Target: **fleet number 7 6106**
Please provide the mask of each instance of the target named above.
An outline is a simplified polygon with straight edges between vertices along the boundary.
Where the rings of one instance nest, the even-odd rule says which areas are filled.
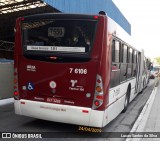
[[[70,69],[70,73],[81,74],[87,74],[87,69],[74,68],[68,68]]]

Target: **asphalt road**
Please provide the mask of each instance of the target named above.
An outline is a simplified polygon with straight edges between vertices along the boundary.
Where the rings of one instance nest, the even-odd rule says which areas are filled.
[[[4,105],[5,106],[0,106],[0,132],[34,132],[32,133],[39,132],[50,133],[50,136],[52,133],[53,137],[55,134],[55,138],[41,139],[30,139],[33,140],[45,140],[60,141],[82,141],[80,140],[87,141],[123,141],[126,139],[124,138],[93,138],[82,138],[81,134],[75,133],[79,131],[80,126],[68,124],[52,122],[43,120],[36,119],[28,117],[16,115],[14,113],[14,106],[12,102],[12,104]],[[115,119],[105,127],[101,130],[106,133],[105,134],[109,135],[109,136],[113,134],[113,132],[129,132],[131,129],[138,116],[149,97],[153,89],[154,85],[154,80],[151,80],[146,89],[140,94],[130,103],[128,108],[126,112],[121,114]],[[66,132],[69,132],[69,136],[65,136]],[[61,136],[64,138],[56,138],[56,134],[57,136]],[[15,141],[15,139],[14,139],[10,139],[9,141],[13,140]],[[16,139],[17,140],[21,140],[23,139]],[[85,134],[88,133],[89,132],[85,132]],[[25,139],[23,140],[28,140],[29,139]]]

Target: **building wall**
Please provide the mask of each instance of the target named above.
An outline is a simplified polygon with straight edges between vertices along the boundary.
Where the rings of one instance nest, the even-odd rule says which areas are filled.
[[[116,22],[130,35],[131,35],[131,26],[130,24],[120,11],[112,1],[113,0],[43,0],[43,1],[60,11],[66,13],[74,13],[91,14],[98,14],[100,10],[101,11],[105,11],[109,17],[113,19]]]
[[[13,97],[14,88],[13,86],[14,74],[13,76],[14,72],[14,65],[13,61],[7,60],[9,61],[5,60],[0,60],[0,100],[2,99],[9,98]]]

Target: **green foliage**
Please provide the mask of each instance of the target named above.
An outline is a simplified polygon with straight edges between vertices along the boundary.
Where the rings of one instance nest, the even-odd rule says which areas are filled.
[[[156,63],[160,65],[160,57],[155,57],[157,58],[154,58],[156,62]]]

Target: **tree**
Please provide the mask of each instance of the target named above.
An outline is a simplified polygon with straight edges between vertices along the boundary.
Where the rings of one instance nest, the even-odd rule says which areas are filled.
[[[157,64],[160,65],[160,57],[155,57],[157,58],[153,58],[155,59]]]

